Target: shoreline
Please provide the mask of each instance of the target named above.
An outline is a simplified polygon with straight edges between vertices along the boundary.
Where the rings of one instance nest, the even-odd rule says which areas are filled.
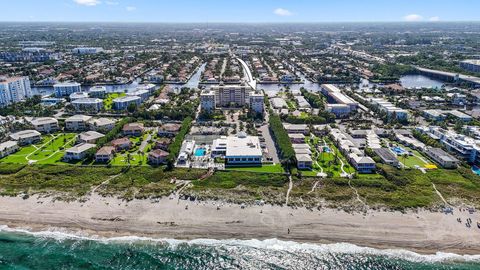
[[[314,210],[267,205],[259,205],[249,206],[243,209],[239,205],[225,204],[217,211],[218,202],[195,202],[165,198],[154,200],[135,200],[128,202],[114,198],[91,195],[86,202],[77,201],[71,202],[58,201],[54,202],[52,197],[42,198],[0,197],[0,223],[15,229],[25,229],[36,232],[54,229],[67,230],[75,234],[105,237],[106,238],[131,236],[178,240],[211,239],[222,240],[233,239],[244,240],[257,239],[261,240],[274,239],[303,243],[320,244],[345,243],[379,249],[403,249],[421,254],[435,254],[439,252],[454,253],[460,255],[480,255],[480,229],[475,225],[480,216],[477,212],[471,214],[454,209],[454,215],[424,210],[403,212],[369,211],[365,214],[361,213],[351,213],[329,208]],[[467,217],[471,218],[473,223],[471,228],[467,228],[464,223]],[[461,217],[463,223],[457,223],[457,217]]]

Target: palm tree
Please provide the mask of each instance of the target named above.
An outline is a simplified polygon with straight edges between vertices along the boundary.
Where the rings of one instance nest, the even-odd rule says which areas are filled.
[[[408,154],[407,153],[403,153],[402,156],[403,160],[404,168],[406,167],[405,162],[405,161],[408,156]]]

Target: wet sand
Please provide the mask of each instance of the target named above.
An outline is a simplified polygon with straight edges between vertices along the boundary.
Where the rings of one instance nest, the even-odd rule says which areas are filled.
[[[243,210],[239,205],[226,204],[217,209],[218,202],[195,202],[165,198],[156,201],[146,200],[122,201],[115,198],[93,195],[85,202],[67,202],[59,201],[53,202],[51,197],[47,198],[32,197],[25,200],[19,197],[0,197],[0,223],[16,228],[24,228],[36,231],[58,229],[65,229],[70,232],[107,237],[136,235],[157,238],[192,239],[200,238],[219,239],[268,239],[275,238],[300,242],[319,243],[334,243],[343,242],[377,248],[392,248],[405,249],[426,254],[433,254],[439,251],[461,254],[480,254],[480,231],[475,223],[480,219],[479,213],[471,214],[454,209],[454,215],[422,210],[407,213],[378,211],[371,210],[366,213],[347,213],[341,210],[332,209],[310,210],[303,208],[294,209],[287,207],[264,205],[247,206]],[[465,221],[469,216],[473,222],[471,229],[465,226]],[[462,223],[457,222],[457,217],[462,217]]]

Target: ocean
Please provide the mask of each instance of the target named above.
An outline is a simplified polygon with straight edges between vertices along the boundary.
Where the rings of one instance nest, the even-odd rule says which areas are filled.
[[[25,230],[14,230],[4,226],[0,228],[0,269],[196,269],[353,269],[369,269],[480,269],[480,255],[470,256],[462,256],[453,254],[439,253],[432,255],[422,255],[404,250],[380,250],[343,243],[333,244],[304,244],[274,239],[264,240],[216,240],[202,239],[187,241],[167,239],[153,239],[137,237],[129,237],[107,238],[82,236],[59,231],[30,232]]]

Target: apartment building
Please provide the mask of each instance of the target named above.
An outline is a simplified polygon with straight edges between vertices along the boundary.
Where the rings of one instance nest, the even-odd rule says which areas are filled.
[[[35,130],[40,131],[38,132],[49,133],[54,132],[59,130],[58,120],[54,118],[48,117],[41,117],[37,118],[30,119],[30,123],[34,126]]]
[[[215,101],[216,107],[242,107],[246,105],[249,101],[249,96],[250,88],[246,86],[242,85],[218,85],[220,86],[215,86],[210,89],[215,92]]]
[[[105,133],[111,130],[115,127],[115,121],[107,118],[96,118],[88,121],[88,125],[90,130],[105,132]]]
[[[70,117],[65,120],[65,129],[71,131],[80,131],[87,130],[88,128],[88,121],[90,121],[93,117],[85,115],[75,115]]]
[[[113,102],[113,106],[115,110],[126,110],[130,104],[135,104],[137,107],[141,105],[142,100],[141,97],[135,96],[125,96],[127,97],[122,97],[114,99]]]
[[[357,110],[359,103],[354,100],[350,97],[344,94],[339,88],[334,85],[328,84],[321,84],[321,90],[322,94],[326,96],[329,104],[325,105],[328,112],[334,113],[337,117],[343,117]],[[339,106],[328,106],[331,104],[341,105]]]
[[[78,145],[77,145],[66,150],[63,158],[66,161],[82,160],[83,159],[87,156],[88,151],[95,148],[96,146],[95,144],[83,143]]]
[[[6,141],[8,142],[0,143],[0,158],[3,158],[19,150],[19,147],[17,141]]]
[[[394,117],[399,120],[407,120],[409,116],[408,111],[397,107],[390,102],[382,98],[371,98],[369,100],[372,105],[376,106],[382,111],[386,113],[388,117]]]
[[[215,97],[215,92],[210,90],[204,90],[200,95],[200,102],[201,108],[203,111],[210,112],[214,110],[215,110],[216,106]]]
[[[103,106],[103,100],[98,98],[81,98],[75,100],[71,102],[76,111],[98,111],[102,110]]]
[[[54,88],[55,96],[58,97],[63,97],[68,96],[73,93],[81,92],[81,84],[76,82],[67,82],[63,83],[58,83],[53,86]]]
[[[417,127],[416,130],[428,135],[432,138],[439,141],[447,150],[449,152],[453,153],[457,156],[466,161],[471,163],[480,164],[480,145],[479,141],[471,137],[459,134],[452,130],[446,130],[440,127],[434,126],[424,126],[422,127]]]
[[[335,141],[339,150],[343,153],[354,168],[360,173],[371,173],[375,171],[376,167],[375,161],[371,158],[365,155],[365,153],[357,147],[355,143],[342,131],[335,128],[330,129],[330,134],[331,138]]]
[[[457,168],[460,161],[440,148],[426,147],[425,152],[428,156],[439,164],[444,168],[451,169]]]
[[[19,145],[26,145],[35,143],[41,141],[41,133],[35,130],[24,130],[12,134],[9,136],[12,140],[17,141]]]
[[[249,93],[249,102],[250,108],[253,112],[261,114],[265,113],[264,112],[264,96],[261,92],[257,92],[253,91]]]
[[[472,72],[480,72],[480,60],[472,59],[474,60],[465,60],[460,62],[460,67],[464,69],[465,70]]]
[[[4,77],[0,77],[0,107],[2,107],[18,102],[22,101],[32,96],[32,90],[31,92],[30,82],[28,77],[9,77],[11,78]]]

